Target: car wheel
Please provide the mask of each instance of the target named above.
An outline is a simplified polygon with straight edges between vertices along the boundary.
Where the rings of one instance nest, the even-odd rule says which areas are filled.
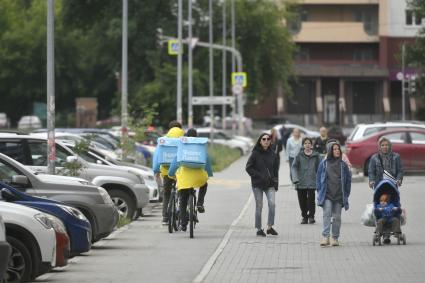
[[[27,282],[30,280],[32,271],[32,262],[30,253],[25,245],[19,240],[11,236],[7,236],[7,242],[11,245],[12,249],[12,253],[10,257],[6,273],[6,282],[10,283],[19,282]]]
[[[108,192],[113,202],[119,211],[122,216],[132,219],[134,217],[136,209],[135,204],[130,196],[126,193],[122,191],[116,190],[109,190]]]

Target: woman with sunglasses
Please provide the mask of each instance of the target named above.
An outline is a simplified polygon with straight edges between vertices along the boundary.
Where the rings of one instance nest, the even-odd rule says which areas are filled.
[[[250,175],[252,187],[256,203],[255,220],[255,227],[257,230],[257,236],[266,236],[266,234],[262,228],[261,217],[263,202],[263,192],[266,196],[269,210],[268,213],[267,234],[274,235],[279,235],[273,228],[275,215],[275,193],[278,189],[278,171],[279,167],[278,162],[278,158],[271,148],[271,135],[267,133],[262,133],[258,139],[254,147],[246,165],[246,172]]]

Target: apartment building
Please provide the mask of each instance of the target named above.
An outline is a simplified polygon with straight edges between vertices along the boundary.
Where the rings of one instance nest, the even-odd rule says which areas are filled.
[[[414,12],[408,10],[405,0],[299,0],[299,20],[288,24],[298,49],[295,61],[295,72],[297,80],[292,83],[293,96],[289,98],[274,98],[266,102],[265,106],[279,117],[284,117],[294,122],[309,125],[333,124],[352,125],[357,123],[401,118],[401,82],[396,78],[401,69],[399,55],[402,42],[412,42],[421,25],[421,20],[416,18]],[[414,99],[407,99],[406,108],[408,114],[415,109]],[[415,70],[406,67],[406,74],[414,75]]]

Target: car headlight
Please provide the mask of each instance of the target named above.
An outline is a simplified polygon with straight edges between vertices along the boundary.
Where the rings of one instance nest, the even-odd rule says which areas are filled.
[[[137,172],[136,172],[132,170],[128,170],[129,173],[136,175],[140,182],[140,184],[145,184],[145,182],[143,176]]]
[[[62,221],[56,217],[52,215],[41,213],[34,215],[35,219],[39,221],[42,225],[44,227],[47,229],[53,229],[57,232],[59,233],[63,233],[67,234],[66,229]]]
[[[87,219],[81,211],[73,207],[68,206],[64,205],[59,205],[61,208],[73,216],[79,219],[84,221],[88,221]]]
[[[101,196],[105,203],[106,204],[113,204],[113,202],[108,193],[104,188],[100,187],[98,187],[98,190]]]

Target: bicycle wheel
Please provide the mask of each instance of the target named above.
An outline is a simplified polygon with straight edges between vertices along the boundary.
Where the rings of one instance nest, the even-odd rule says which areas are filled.
[[[168,211],[168,229],[169,233],[173,233],[174,224],[175,220],[174,221],[175,217],[175,195],[172,193],[169,200]]]
[[[174,198],[173,207],[173,216],[172,221],[173,221],[172,225],[175,231],[177,232],[179,227],[178,218],[179,220],[179,213],[178,208],[177,210],[179,204],[178,202],[178,198],[175,194]]]
[[[190,206],[189,210],[189,214],[190,238],[192,238],[194,237],[194,233],[195,217],[195,210],[194,199],[194,195],[191,193],[189,196],[189,206]]]

